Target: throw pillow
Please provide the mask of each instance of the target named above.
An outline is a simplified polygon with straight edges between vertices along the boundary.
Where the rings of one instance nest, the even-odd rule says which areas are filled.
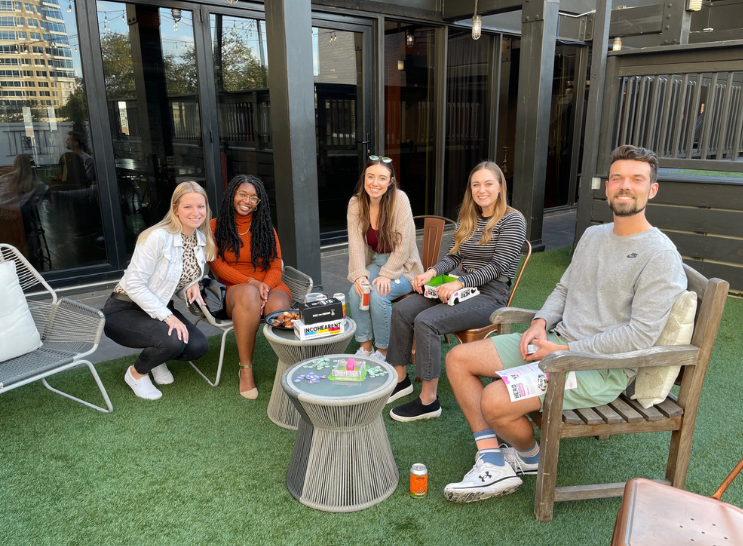
[[[679,295],[670,313],[668,321],[657,342],[656,346],[683,345],[690,343],[693,334],[694,320],[697,304],[697,297],[694,292],[686,291]],[[680,370],[680,366],[670,366],[668,367],[640,368],[635,383],[635,391],[631,398],[637,400],[645,409],[665,400],[673,385]]]
[[[11,261],[2,261],[0,265],[0,291],[4,294],[3,303],[0,307],[0,363],[36,350],[42,345],[41,339],[30,311],[24,294],[16,274],[16,264]]]

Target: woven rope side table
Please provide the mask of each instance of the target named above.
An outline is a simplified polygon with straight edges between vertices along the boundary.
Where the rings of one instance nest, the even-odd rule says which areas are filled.
[[[302,341],[297,338],[293,331],[277,329],[265,323],[263,331],[265,337],[278,357],[277,369],[271,395],[267,409],[267,415],[272,422],[281,427],[296,431],[300,416],[280,385],[282,376],[289,367],[301,361],[330,354],[344,353],[356,330],[356,323],[352,320],[346,317],[343,333],[332,336],[311,340]]]
[[[391,365],[368,358],[355,358],[366,361],[370,367],[380,366],[389,373],[356,383],[325,380],[312,384],[297,377],[312,371],[304,366],[317,360],[311,359],[299,363],[287,370],[282,377],[281,384],[300,415],[297,435],[287,476],[287,489],[301,504],[320,510],[334,512],[351,512],[365,509],[381,502],[395,492],[399,479],[398,470],[391,449],[381,413],[397,381],[397,374]],[[352,355],[325,355],[331,361]],[[322,375],[331,370],[322,370]]]

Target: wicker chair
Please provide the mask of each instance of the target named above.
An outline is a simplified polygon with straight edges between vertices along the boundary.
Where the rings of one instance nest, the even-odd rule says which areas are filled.
[[[58,300],[55,292],[15,247],[0,243],[0,261],[15,261],[17,275],[24,294],[33,289],[42,289],[49,296],[42,301],[35,296],[27,301],[32,317],[41,336],[42,346],[28,354],[0,363],[0,394],[38,380],[51,391],[104,413],[110,413],[113,409],[110,399],[92,363],[84,358],[97,350],[106,320],[102,312],[79,302],[63,298]],[[82,365],[87,365],[105,401],[106,408],[95,405],[54,388],[47,383],[47,377]]]
[[[221,319],[215,317],[210,313],[208,309],[199,302],[193,302],[201,312],[194,315],[198,317],[195,324],[202,320],[223,331],[220,349],[220,354],[216,377],[213,383],[191,360],[189,363],[200,376],[212,387],[216,387],[220,381],[227,336],[234,328],[232,320],[227,318]],[[292,294],[292,306],[304,301],[304,296],[312,291],[313,283],[312,278],[300,271],[290,266],[283,267],[282,281],[288,286]],[[185,298],[185,292],[180,295]]]

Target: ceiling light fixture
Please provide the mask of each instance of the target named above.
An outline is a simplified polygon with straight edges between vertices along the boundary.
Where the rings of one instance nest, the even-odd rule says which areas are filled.
[[[475,0],[475,8],[472,21],[472,39],[477,40],[481,37],[482,25],[482,20],[481,16],[477,14],[477,7],[479,1]]]

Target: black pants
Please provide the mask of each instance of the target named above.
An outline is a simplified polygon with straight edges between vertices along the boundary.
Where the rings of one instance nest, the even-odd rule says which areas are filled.
[[[144,349],[135,362],[134,367],[139,374],[146,374],[156,367],[170,360],[179,360],[184,361],[195,360],[205,355],[208,350],[208,341],[205,335],[178,311],[174,309],[172,300],[167,306],[189,331],[189,343],[179,340],[175,330],[168,335],[169,326],[164,322],[152,318],[135,303],[109,298],[103,309],[106,320],[104,331],[109,338],[125,347]]]

